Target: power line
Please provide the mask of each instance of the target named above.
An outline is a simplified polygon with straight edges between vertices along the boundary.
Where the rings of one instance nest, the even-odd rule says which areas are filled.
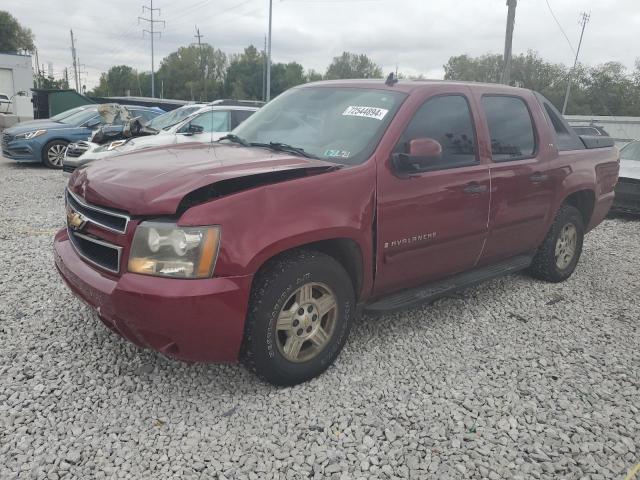
[[[549,2],[549,0],[545,0],[550,13],[555,21],[566,40],[573,53],[576,54],[576,51],[571,42],[565,31],[557,18]]]
[[[153,8],[153,0],[150,0],[150,8],[143,4],[142,9],[143,13],[148,10],[151,18],[138,17],[138,22],[143,21],[147,22],[150,28],[150,30],[143,29],[143,37],[145,32],[150,34],[151,42],[151,94],[154,99],[155,97],[155,90],[154,45],[155,35],[157,34],[161,37],[161,32],[154,31],[154,27],[156,23],[162,23],[164,28],[167,23],[163,20],[154,20],[154,12],[157,11],[159,16],[161,12],[159,8]]]

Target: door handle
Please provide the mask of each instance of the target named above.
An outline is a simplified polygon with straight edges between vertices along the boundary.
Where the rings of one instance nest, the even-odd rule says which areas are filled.
[[[467,184],[463,190],[464,193],[473,195],[483,193],[487,191],[488,189],[487,185],[480,184],[476,182],[472,182],[468,184]]]
[[[546,181],[547,181],[548,177],[549,176],[540,172],[534,172],[536,173],[532,174],[529,178],[532,183],[542,183]]]

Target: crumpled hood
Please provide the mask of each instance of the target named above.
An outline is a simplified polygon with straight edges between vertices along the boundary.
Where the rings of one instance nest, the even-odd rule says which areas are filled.
[[[637,160],[621,159],[620,164],[620,168],[619,177],[635,179],[640,180],[640,161]]]
[[[275,172],[298,171],[321,171],[334,169],[336,164],[267,150],[262,148],[248,148],[232,145],[192,143],[167,147],[150,148],[90,163],[87,167],[76,170],[69,182],[69,189],[90,203],[127,212],[133,215],[170,215],[175,214],[182,199],[188,194],[198,189],[227,179],[262,175]]]

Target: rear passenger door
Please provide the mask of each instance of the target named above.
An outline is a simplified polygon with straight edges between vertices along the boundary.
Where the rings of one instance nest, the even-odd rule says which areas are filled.
[[[466,89],[428,97],[417,110],[401,135],[393,151],[394,155],[406,155],[417,170],[406,175],[399,174],[392,162],[388,162],[378,177],[378,219],[376,292],[388,292],[421,284],[473,268],[480,256],[487,231],[489,207],[489,174],[487,164],[482,164],[478,153],[475,121]],[[411,142],[428,140],[436,140],[441,147],[440,153],[426,157],[409,155]]]
[[[547,217],[553,198],[553,184],[550,172],[550,159],[545,157],[541,152],[548,152],[550,148],[542,148],[540,136],[530,107],[523,97],[515,95],[485,94],[479,99],[490,141],[490,153],[491,199],[489,232],[481,262],[483,264],[491,263],[530,251],[536,248],[546,227]],[[536,118],[543,118],[540,111],[536,110]],[[537,107],[537,102],[531,104]]]

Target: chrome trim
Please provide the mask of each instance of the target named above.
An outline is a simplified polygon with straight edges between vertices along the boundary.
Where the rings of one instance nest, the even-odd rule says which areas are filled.
[[[70,242],[76,252],[82,259],[99,268],[119,275],[122,253],[122,247],[105,242],[71,230],[67,227],[67,231]],[[117,253],[117,268],[114,270],[99,264],[91,259],[81,252],[80,248],[75,244],[73,236],[76,235],[84,240],[110,248],[115,249]]]
[[[109,231],[120,234],[125,234],[127,230],[128,224],[130,221],[130,217],[127,215],[115,212],[88,204],[82,200],[74,194],[68,189],[66,189],[66,194],[70,195],[73,199],[83,207],[94,211],[120,218],[125,220],[125,225],[123,231],[106,225],[90,217],[82,212],[78,212],[87,218],[87,220],[94,224],[99,226]]]

